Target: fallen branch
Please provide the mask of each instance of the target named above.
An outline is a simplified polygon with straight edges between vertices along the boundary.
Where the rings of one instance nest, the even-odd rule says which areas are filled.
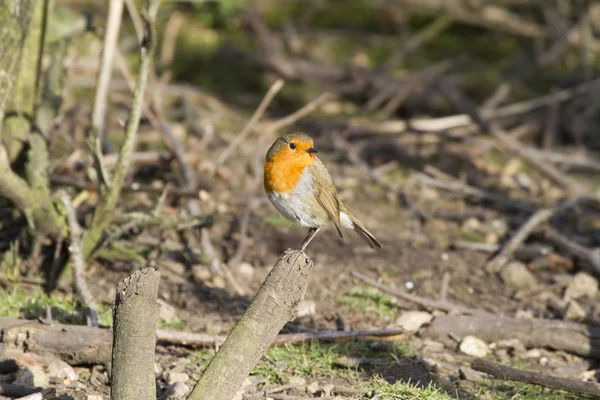
[[[106,364],[111,361],[111,329],[96,328],[88,326],[66,325],[57,323],[49,324],[43,323],[36,320],[23,320],[0,317],[0,332],[3,343],[7,345],[5,351],[0,354],[5,359],[10,359],[14,355],[6,350],[16,346],[22,346],[32,353],[49,354],[55,356],[72,365],[83,365]],[[395,340],[403,331],[397,328],[366,331],[354,331],[350,332],[336,331],[322,331],[278,334],[272,345],[297,344],[313,341],[341,341],[358,339],[369,340]],[[220,347],[227,338],[227,335],[214,335],[171,330],[158,329],[156,333],[157,341],[164,345],[177,345],[191,347],[207,347],[211,348]],[[25,342],[19,342],[18,337],[26,337]],[[0,373],[3,373],[2,368],[0,363]]]
[[[146,268],[135,272],[118,285],[114,314],[114,328],[112,357],[111,390],[111,399],[151,400],[156,398],[156,393],[154,367],[154,361],[156,338],[156,327],[158,319],[159,307],[157,302],[160,274],[152,268]]]
[[[544,238],[552,243],[552,244],[573,256],[590,264],[596,274],[600,274],[600,250],[588,248],[568,238],[552,227],[545,227],[543,231]]]
[[[483,372],[502,380],[508,380],[522,382],[541,386],[552,389],[564,390],[569,392],[578,393],[582,393],[600,396],[600,384],[593,382],[589,382],[559,377],[546,374],[522,370],[498,364],[480,359],[476,359],[471,364],[471,368],[477,371]]]
[[[403,300],[415,303],[429,309],[433,309],[459,313],[464,312],[470,312],[474,311],[465,307],[446,301],[441,301],[420,297],[391,287],[380,283],[375,280],[355,271],[351,271],[351,275],[356,278],[367,284],[399,298]]]
[[[85,273],[87,269],[85,261],[83,257],[81,245],[81,228],[77,220],[76,213],[70,198],[66,192],[61,189],[59,196],[65,208],[69,227],[70,238],[69,249],[71,256],[71,265],[73,269],[73,286],[80,299],[81,303],[85,306],[90,322],[91,326],[98,327],[97,305],[93,296],[87,284],[85,277]]]
[[[288,250],[278,261],[269,274],[250,305],[219,350],[206,368],[187,400],[213,399],[218,400],[228,400],[234,397],[242,383],[257,363],[264,352],[271,344],[283,326],[294,319],[297,311],[297,306],[305,296],[309,274],[312,269],[313,263],[304,253]]]
[[[504,246],[500,252],[486,264],[485,268],[489,272],[497,272],[509,261],[513,254],[527,239],[536,228],[541,225],[557,214],[563,212],[567,209],[572,207],[587,199],[584,196],[564,201],[551,208],[547,208],[541,209],[532,214],[528,220],[521,226]]]
[[[480,312],[472,315],[441,315],[436,317],[427,330],[429,335],[442,340],[449,340],[450,337],[459,338],[469,335],[475,336],[489,343],[509,339],[518,339],[527,348],[548,348],[565,351],[585,357],[600,359],[600,327],[556,320],[536,319],[519,319]]]

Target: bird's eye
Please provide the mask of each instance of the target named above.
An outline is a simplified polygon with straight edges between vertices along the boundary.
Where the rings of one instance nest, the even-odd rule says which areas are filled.
[[[294,143],[290,143],[289,145],[290,149],[295,150],[296,148],[296,144]]]

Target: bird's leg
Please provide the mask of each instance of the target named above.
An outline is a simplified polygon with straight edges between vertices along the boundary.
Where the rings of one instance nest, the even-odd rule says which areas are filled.
[[[304,252],[304,251],[313,238],[314,238],[321,228],[321,227],[316,228],[312,227],[310,227],[307,235],[301,247],[300,251]]]

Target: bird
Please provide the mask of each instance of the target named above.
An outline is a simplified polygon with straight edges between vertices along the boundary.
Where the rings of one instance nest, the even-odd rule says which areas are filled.
[[[303,252],[320,230],[330,222],[334,224],[340,237],[343,238],[342,227],[353,230],[372,248],[382,248],[381,244],[367,228],[359,222],[339,198],[331,176],[324,164],[317,156],[318,152],[311,137],[303,132],[295,132],[279,136],[266,153],[264,168],[264,188],[270,201],[279,212],[287,219],[309,228],[307,235],[299,251]]]

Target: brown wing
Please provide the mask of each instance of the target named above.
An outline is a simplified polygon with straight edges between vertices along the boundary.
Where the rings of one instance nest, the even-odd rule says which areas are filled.
[[[337,193],[330,175],[322,162],[317,158],[314,164],[310,166],[313,179],[313,183],[315,190],[315,196],[319,205],[322,207],[334,224],[341,238],[343,238],[340,220],[340,203],[337,197]]]

